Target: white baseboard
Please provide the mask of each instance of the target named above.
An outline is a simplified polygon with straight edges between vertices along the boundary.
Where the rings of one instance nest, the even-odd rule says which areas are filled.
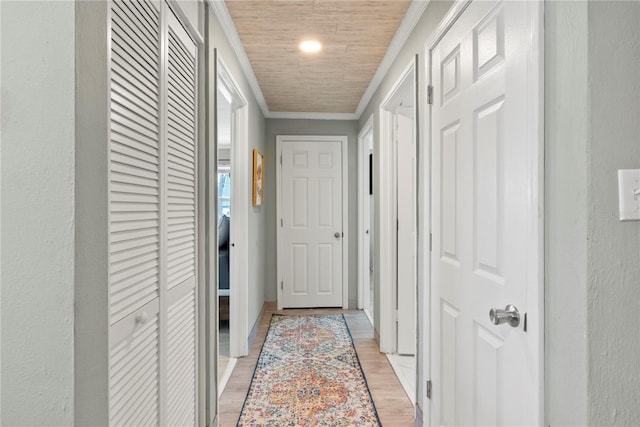
[[[248,338],[248,344],[247,348],[250,350],[259,330],[260,323],[265,311],[265,305],[263,302],[263,305],[259,314],[252,328]]]
[[[220,397],[224,391],[228,383],[237,362],[238,358],[230,358],[223,375],[219,382],[218,387],[218,397]]]
[[[423,413],[421,409],[418,405],[415,405],[415,415],[414,413],[415,419],[416,427],[422,427],[424,426]]]

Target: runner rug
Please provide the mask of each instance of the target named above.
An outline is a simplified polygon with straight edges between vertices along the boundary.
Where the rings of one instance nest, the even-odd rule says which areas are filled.
[[[379,426],[380,422],[353,344],[352,338],[343,315],[326,315],[294,316],[274,314],[256,366],[253,378],[237,426],[270,425],[275,426]]]

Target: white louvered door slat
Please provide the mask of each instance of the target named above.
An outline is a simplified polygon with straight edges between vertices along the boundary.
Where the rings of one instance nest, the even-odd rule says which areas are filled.
[[[159,16],[156,10],[155,23],[156,32],[142,31],[131,21],[137,18],[130,16],[130,8],[139,8],[141,4],[116,1],[112,3],[112,53],[120,48],[115,41],[133,37],[146,40],[143,44],[146,50],[141,49],[127,51],[131,62],[136,62],[144,57],[148,67],[133,74],[130,65],[122,60],[120,56],[112,55],[111,85],[115,96],[111,96],[110,191],[110,292],[111,324],[121,321],[150,299],[157,298],[159,286],[159,190],[159,72]],[[125,87],[140,87],[143,80],[147,85],[146,100],[141,99],[138,92],[126,91]],[[142,103],[151,114],[139,114],[135,112]],[[122,74],[114,72],[115,68],[123,70]]]
[[[110,269],[109,292],[109,424],[115,426],[194,426],[196,422],[197,291],[196,287],[197,185],[197,47],[167,3],[154,0],[112,0],[111,5],[109,190],[109,257]]]
[[[196,422],[196,235],[196,145],[197,137],[196,100],[196,46],[173,14],[168,12],[167,87],[167,132],[166,136],[167,198],[166,214],[167,222],[167,296],[167,424],[174,426],[193,426]]]
[[[142,425],[158,425],[160,409],[160,319],[159,300],[161,261],[160,256],[161,240],[160,225],[161,199],[160,140],[160,14],[154,5],[144,2],[113,1],[111,9],[110,116],[110,210],[110,268],[109,303],[110,307],[109,408],[110,424],[115,426]]]

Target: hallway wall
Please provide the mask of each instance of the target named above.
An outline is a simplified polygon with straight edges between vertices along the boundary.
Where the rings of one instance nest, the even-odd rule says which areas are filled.
[[[2,76],[2,152],[1,165],[2,233],[0,262],[2,297],[0,304],[1,322],[0,389],[0,425],[72,425],[74,421],[74,234],[75,175],[74,171],[75,137],[74,123],[75,111],[75,6],[74,2],[11,2],[1,1]]]
[[[266,238],[267,243],[266,260],[266,286],[265,297],[267,301],[277,301],[277,278],[276,263],[277,259],[276,176],[276,135],[348,135],[348,156],[349,234],[349,307],[353,309],[357,308],[357,224],[358,220],[357,201],[357,141],[358,125],[357,121],[327,120],[266,119],[265,173],[266,185],[265,190],[266,226],[267,233]]]
[[[618,216],[617,169],[640,169],[640,25],[640,2],[612,1],[608,2],[588,2],[589,42],[588,59],[589,81],[589,141],[587,167],[587,200],[588,282],[587,320],[588,342],[588,424],[593,425],[640,425],[640,365],[638,358],[640,351],[640,335],[638,327],[638,307],[640,300],[640,222],[619,222]]]
[[[587,196],[588,116],[588,74],[587,70],[588,46],[588,6],[586,2],[553,2],[545,4],[545,224],[545,407],[546,425],[587,425],[587,330],[586,319],[587,297]]]
[[[640,85],[637,78],[640,73],[640,3],[619,1],[603,2],[564,2],[546,1],[546,67],[545,74],[546,118],[545,130],[546,168],[546,285],[546,422],[552,425],[637,425],[640,421],[640,398],[638,353],[637,302],[640,298],[640,223],[618,221],[617,169],[640,168]]]

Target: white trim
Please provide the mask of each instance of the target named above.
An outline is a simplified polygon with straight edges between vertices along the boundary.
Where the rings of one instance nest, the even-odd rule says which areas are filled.
[[[419,230],[425,230],[418,236],[418,254],[419,264],[422,268],[418,269],[418,286],[423,290],[422,299],[419,303],[419,309],[418,318],[423,321],[419,328],[419,335],[418,339],[419,347],[417,364],[422,367],[422,377],[418,379],[420,385],[424,384],[431,379],[431,360],[430,356],[431,334],[430,322],[431,316],[431,293],[430,289],[431,279],[431,253],[430,246],[431,224],[431,114],[432,106],[424,101],[424,109],[419,115],[420,130],[419,141],[420,147],[418,159],[418,185],[419,189],[418,200],[418,210],[423,213],[419,216]],[[419,99],[426,100],[427,96],[428,86],[432,84],[431,75],[431,52],[426,47],[423,52],[424,58],[424,72],[420,73],[424,79],[424,83],[420,89]],[[423,417],[420,421],[422,425],[427,426],[431,425],[430,399],[426,395],[426,390],[423,389],[421,407]]]
[[[544,309],[544,274],[545,252],[544,232],[545,228],[544,215],[544,196],[545,192],[544,177],[544,44],[544,2],[527,2],[529,22],[529,48],[526,52],[528,65],[527,72],[531,74],[528,80],[527,95],[531,102],[528,103],[532,120],[527,123],[531,127],[525,131],[531,139],[529,157],[529,170],[533,171],[528,189],[529,199],[529,204],[536,207],[537,214],[529,215],[528,219],[529,225],[528,248],[536,247],[538,251],[535,264],[530,262],[527,266],[527,282],[535,286],[527,286],[527,305],[533,308],[534,316],[530,324],[528,331],[529,344],[538,348],[538,363],[534,368],[534,377],[538,383],[537,393],[532,397],[538,410],[534,415],[534,423],[541,425],[545,420],[544,404],[545,400],[545,368],[544,345],[545,336]],[[528,214],[532,213],[535,209],[528,209]]]
[[[380,133],[378,145],[374,144],[374,158],[378,162],[379,176],[376,197],[376,206],[380,206],[378,215],[374,218],[380,229],[376,234],[376,244],[380,247],[379,256],[374,263],[379,274],[380,305],[379,309],[380,317],[379,325],[380,329],[380,351],[386,353],[393,353],[396,347],[395,308],[396,297],[395,288],[397,279],[396,270],[396,258],[397,254],[396,241],[396,202],[395,186],[396,174],[394,162],[395,158],[392,123],[394,114],[392,110],[397,106],[401,98],[412,85],[415,92],[415,85],[416,59],[413,57],[380,105]],[[414,127],[418,123],[414,118]]]
[[[213,10],[239,61],[240,65],[265,118],[304,119],[329,120],[359,120],[368,104],[380,85],[429,4],[430,0],[413,0],[409,7],[369,85],[363,94],[356,109],[353,113],[286,112],[271,112],[267,104],[248,57],[241,41],[234,23],[223,0],[207,0]]]
[[[196,41],[197,57],[197,106],[198,110],[197,121],[197,147],[198,152],[196,165],[197,169],[197,192],[198,196],[197,211],[198,230],[197,239],[197,259],[198,265],[197,269],[196,296],[196,334],[197,340],[196,344],[197,368],[196,373],[197,389],[196,415],[200,425],[207,422],[207,413],[210,409],[207,397],[208,378],[207,363],[209,352],[207,345],[207,325],[210,321],[211,313],[208,309],[206,284],[210,281],[207,275],[208,250],[206,246],[209,238],[206,222],[208,205],[207,188],[207,181],[209,176],[207,168],[206,129],[207,114],[206,107],[206,45],[203,38],[198,31],[199,36]],[[198,30],[191,25],[189,31],[194,33]]]
[[[307,112],[270,112],[265,115],[265,118],[278,119],[302,119],[325,120],[358,120],[359,116],[353,113],[329,113]]]
[[[202,34],[198,28],[199,22],[193,23],[185,12],[183,6],[179,0],[166,0],[171,7],[173,11],[177,16],[182,25],[183,25],[191,37],[193,37],[195,42],[197,46],[204,46],[205,42]]]
[[[430,325],[431,313],[431,294],[430,290],[431,264],[430,238],[431,232],[431,120],[431,105],[424,101],[424,108],[419,114],[420,131],[419,140],[418,172],[419,170],[418,183],[419,190],[418,197],[419,223],[419,230],[423,230],[418,236],[418,254],[419,264],[422,268],[418,269],[418,285],[422,291],[422,299],[419,303],[418,319],[423,320],[419,328],[418,344],[419,344],[417,365],[422,366],[422,377],[418,379],[418,384],[422,385],[431,379],[430,349],[431,339]],[[419,100],[427,100],[428,86],[432,84],[431,77],[431,63],[430,50],[425,49],[423,53],[424,57],[424,72],[420,73],[424,83],[419,90]],[[431,412],[430,407],[431,400],[426,397],[426,390],[423,390],[421,405],[423,418],[419,422],[425,426],[431,425],[430,416]]]
[[[544,124],[544,47],[544,2],[527,2],[531,19],[529,31],[531,44],[526,52],[528,63],[534,64],[526,68],[532,77],[528,79],[530,85],[527,89],[531,104],[533,121],[529,121],[530,128],[527,133],[535,143],[528,144],[532,151],[529,155],[529,168],[534,173],[528,189],[530,203],[538,206],[538,215],[528,218],[530,225],[529,243],[537,242],[538,252],[537,265],[527,265],[528,276],[527,280],[537,282],[537,292],[531,292],[530,286],[527,287],[527,299],[529,307],[533,307],[535,322],[529,323],[530,327],[527,335],[530,343],[538,347],[538,365],[534,367],[535,375],[539,383],[537,395],[530,397],[536,401],[538,413],[533,415],[538,418],[532,424],[541,425],[545,419],[545,403],[544,310]],[[425,291],[421,302],[424,312],[420,329],[423,331],[422,350],[423,359],[422,364],[423,377],[419,379],[422,385],[431,377],[430,295],[431,279],[430,251],[425,250],[423,259],[424,273],[418,283]],[[425,84],[421,94],[421,99],[426,99],[426,86],[432,84],[431,52],[437,44],[470,4],[472,0],[457,0],[446,15],[437,29],[424,45]],[[420,143],[423,148],[420,159],[429,167],[431,160],[432,131],[431,126],[432,106],[427,104],[421,116],[421,136]],[[424,206],[419,202],[419,209],[422,208],[425,230],[430,230],[431,216],[431,174],[425,174],[421,192]],[[423,392],[422,410],[424,426],[431,426],[431,402]],[[425,233],[424,247],[428,248],[429,243]]]
[[[342,297],[342,309],[349,309],[349,259],[348,255],[349,249],[349,217],[348,200],[349,202],[348,189],[349,180],[348,171],[348,137],[332,135],[331,136],[321,135],[276,135],[276,158],[280,158],[282,154],[282,143],[294,141],[324,142],[329,141],[341,143],[342,153],[342,207],[343,235],[342,242],[343,248],[342,285],[343,294]],[[283,279],[281,260],[281,228],[279,224],[279,219],[282,218],[282,207],[281,182],[282,166],[279,161],[276,161],[276,194],[277,210],[276,218],[277,240],[277,309],[282,311],[282,291],[280,284]]]
[[[369,257],[369,248],[365,247],[365,215],[368,192],[368,177],[366,173],[365,158],[365,153],[368,158],[369,146],[365,147],[367,136],[373,135],[373,113],[367,120],[358,135],[358,185],[357,189],[358,197],[358,238],[357,236],[358,249],[358,309],[364,309],[364,287],[365,279],[370,276],[368,257]]]
[[[217,59],[217,90],[222,86],[231,97],[232,124],[231,167],[234,178],[232,184],[231,210],[232,214],[231,231],[232,244],[230,260],[230,275],[233,279],[233,286],[229,288],[231,292],[230,303],[230,357],[240,357],[248,355],[248,279],[249,275],[248,244],[248,205],[244,201],[249,199],[248,190],[249,166],[245,159],[249,158],[248,149],[248,104],[244,95],[228,71],[222,58],[218,54]]]
[[[229,381],[235,367],[237,363],[238,359],[231,357],[229,359],[224,372],[222,376],[218,382],[218,398],[220,398],[226,387]]]
[[[425,43],[424,51],[427,53],[431,51],[442,38],[449,30],[470,4],[471,4],[472,0],[455,0],[454,5],[449,10],[436,29]]]
[[[227,37],[235,53],[249,85],[257,102],[261,109],[264,116],[269,115],[269,110],[259,84],[254,73],[249,59],[243,46],[232,19],[223,0],[207,0],[211,6],[222,27],[224,33]]]
[[[415,402],[416,390],[417,383],[413,386],[405,376],[403,366],[399,362],[398,358],[399,354],[386,354],[386,357],[393,370],[395,375],[403,389],[407,397],[411,402],[414,407],[414,411],[417,406]],[[416,360],[414,355],[414,367],[413,371],[415,372],[417,367],[416,368],[415,362]]]
[[[394,36],[383,59],[380,64],[366,91],[365,91],[355,112],[356,116],[360,117],[381,83],[394,63],[397,56],[398,55],[429,4],[430,0],[413,0],[407,11],[405,16]]]

